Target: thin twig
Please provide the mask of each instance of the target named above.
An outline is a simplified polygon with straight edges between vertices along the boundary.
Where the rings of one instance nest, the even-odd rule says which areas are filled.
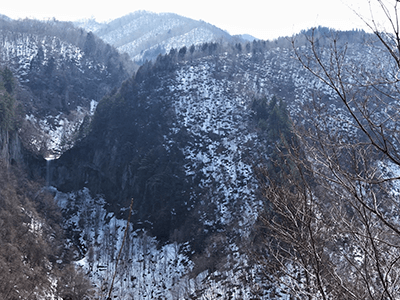
[[[111,294],[113,289],[114,283],[116,277],[118,264],[122,253],[123,248],[126,238],[128,232],[129,224],[131,216],[133,204],[133,199],[132,197],[131,201],[128,219],[127,220],[127,224],[125,230],[123,239],[119,252],[115,265],[115,268],[113,277],[107,300],[111,300]]]

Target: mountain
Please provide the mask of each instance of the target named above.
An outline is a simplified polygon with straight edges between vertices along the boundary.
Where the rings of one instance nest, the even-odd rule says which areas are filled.
[[[114,292],[118,298],[163,297],[173,299],[177,293],[183,297],[215,297],[219,295],[240,295],[245,299],[251,299],[255,294],[266,299],[276,291],[261,274],[261,266],[256,264],[247,250],[252,240],[258,214],[265,205],[258,191],[258,181],[254,172],[255,165],[266,163],[274,146],[273,136],[279,136],[279,129],[285,125],[268,121],[263,115],[279,109],[279,100],[274,104],[274,96],[283,101],[294,120],[302,116],[301,106],[308,104],[317,90],[327,102],[336,96],[294,59],[290,43],[257,41],[242,46],[236,45],[205,44],[191,53],[171,52],[143,65],[132,78],[123,83],[120,89],[104,98],[98,106],[88,135],[53,163],[52,184],[57,188],[56,197],[63,208],[72,239],[80,245],[82,262],[97,283],[107,279],[116,269],[112,260],[121,245],[131,202],[133,198],[129,233],[130,239],[122,255],[123,265],[118,273],[119,279]],[[356,64],[368,63],[370,49],[357,43],[349,43],[347,51]],[[350,32],[341,34],[342,41],[364,39],[365,33]],[[330,113],[335,116],[345,114],[340,106],[330,105]],[[322,47],[325,41],[322,33],[318,42]],[[332,120],[331,128],[342,128]],[[299,47],[304,46],[299,35]],[[278,133],[271,134],[274,125]],[[104,249],[95,245],[110,245]],[[90,251],[95,259],[87,257]]]
[[[258,40],[258,39],[251,35],[247,34],[244,34],[237,36],[245,41],[249,42],[253,42],[254,40]]]
[[[132,59],[140,64],[148,60],[154,60],[158,55],[167,53],[173,48],[178,50],[182,48],[200,44],[213,42],[224,43],[238,41],[242,41],[240,37],[235,38],[231,36],[226,32],[214,26],[203,21],[197,21],[171,13],[164,13],[158,14],[145,11],[139,11],[108,22],[103,23],[99,23],[92,19],[77,22],[76,25],[94,33],[108,43],[116,47],[122,53],[128,53]]]
[[[41,22],[34,20],[15,21],[4,17],[0,22],[0,61],[12,71],[19,83],[17,96],[21,102],[26,116],[24,121],[26,125],[21,129],[27,146],[33,151],[44,155],[48,153],[59,154],[72,146],[74,136],[78,134],[78,129],[87,116],[93,114],[96,105],[105,94],[116,88],[133,73],[135,67],[128,57],[119,54],[117,50],[103,42],[92,34],[76,28],[70,23],[54,21]]]
[[[5,15],[0,14],[0,19],[7,20],[5,21],[10,21],[13,20]]]
[[[0,67],[0,182],[1,186],[0,195],[0,267],[2,271],[0,278],[0,298],[5,299],[48,299],[48,297],[64,298],[69,297],[84,297],[91,288],[90,282],[80,270],[75,269],[73,258],[74,246],[68,242],[64,233],[61,210],[57,205],[42,179],[38,176],[39,172],[27,168],[28,162],[37,161],[37,156],[33,153],[24,148],[19,134],[20,126],[20,104],[16,97],[18,93],[17,80],[9,69]]]
[[[40,141],[47,143],[59,126],[46,124],[49,115],[55,123],[58,115],[69,116],[86,109],[72,134],[68,147],[46,145],[43,149],[61,155],[54,160],[46,160],[37,154],[46,154],[22,127],[1,133],[3,159],[14,165],[23,164],[6,155],[11,153],[25,163],[27,176],[46,186],[47,203],[56,204],[62,216],[59,221],[65,233],[61,239],[68,251],[56,257],[55,262],[67,267],[73,261],[93,283],[97,298],[140,299],[271,299],[287,297],[274,282],[270,282],[264,273],[265,267],[254,256],[253,246],[257,241],[258,219],[265,206],[265,200],[259,188],[259,181],[254,169],[269,162],[279,135],[287,128],[288,113],[294,120],[302,122],[302,110],[316,94],[323,99],[327,113],[333,116],[346,116],[341,106],[332,105],[335,94],[303,68],[295,56],[291,43],[286,39],[246,43],[208,42],[195,46],[178,47],[145,63],[131,76],[132,63],[113,48],[99,40],[96,35],[60,22],[15,21],[4,24],[2,59],[16,78],[15,100],[23,106],[21,126],[35,117],[36,123],[41,125]],[[360,43],[369,36],[362,32],[345,32],[337,34],[346,44],[349,61],[358,65],[371,63],[371,46]],[[320,49],[327,45],[325,35],[332,33],[321,27],[315,34]],[[295,47],[305,51],[307,42],[303,35],[297,35]],[[339,119],[332,118],[329,129],[346,129]],[[127,18],[127,23],[132,16],[142,16],[147,21],[149,13],[137,13]],[[10,100],[0,92],[0,97],[6,108]],[[40,195],[36,190],[18,194]],[[64,80],[61,88],[57,80],[60,76]],[[71,284],[60,284],[66,291]],[[100,24],[91,22],[92,30]],[[35,223],[31,216],[28,223]]]
[[[131,265],[125,264],[118,276],[134,279],[129,283],[116,285],[115,295],[125,299],[129,290],[134,297],[170,297],[175,292],[195,280],[199,286],[193,293],[209,292],[208,281],[201,282],[202,275],[212,280],[219,270],[236,268],[237,272],[228,280],[228,273],[223,272],[218,282],[225,288],[234,282],[242,282],[241,276],[253,268],[246,265],[250,259],[241,244],[249,237],[259,209],[262,205],[256,194],[257,182],[252,170],[253,160],[261,158],[259,153],[265,146],[257,133],[250,106],[260,87],[266,83],[262,80],[257,80],[261,65],[265,71],[269,68],[263,66],[267,59],[263,54],[252,55],[252,50],[239,54],[236,50],[228,56],[222,45],[212,50],[206,49],[195,54],[202,56],[192,60],[189,52],[183,58],[177,53],[159,57],[156,62],[143,65],[134,78],[125,82],[120,89],[99,102],[88,136],[52,163],[52,183],[62,194],[57,194],[67,216],[77,221],[68,223],[69,228],[75,228],[75,233],[71,239],[82,243],[82,259],[98,283],[115,269],[108,253],[115,253],[130,203],[133,197],[130,241],[122,257],[123,262],[132,260]],[[245,288],[235,287],[231,289],[251,295],[250,287],[247,283]],[[97,259],[90,262],[85,254],[90,248]],[[78,230],[76,224],[81,220],[85,223],[83,231]],[[135,271],[143,268],[149,269],[151,276]],[[99,248],[94,245],[104,245],[107,239],[109,247]],[[267,88],[261,88],[263,95],[269,95]],[[114,241],[110,241],[107,231],[112,233]],[[282,60],[291,60],[288,53]],[[108,225],[102,222],[108,215]],[[276,55],[272,50],[270,60]],[[104,271],[97,271],[104,265]],[[98,228],[97,233],[90,228]]]

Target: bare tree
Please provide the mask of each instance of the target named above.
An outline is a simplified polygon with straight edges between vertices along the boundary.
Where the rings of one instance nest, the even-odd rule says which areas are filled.
[[[93,299],[94,290],[91,288],[91,284],[89,280],[84,275],[81,270],[77,270],[74,266],[70,265],[63,268],[65,269],[60,270],[59,279],[57,283],[57,288],[56,295],[62,299],[67,299],[76,300],[80,299],[85,300]]]
[[[400,295],[400,224],[398,218],[400,214],[400,201],[396,186],[400,181],[399,96],[400,46],[398,4],[397,0],[390,4],[377,0],[385,15],[391,31],[382,31],[373,18],[368,24],[375,34],[364,46],[365,55],[361,61],[350,54],[354,49],[339,40],[340,35],[332,33],[330,42],[321,47],[315,30],[308,38],[308,49],[298,48],[293,40],[293,47],[297,58],[305,68],[329,88],[326,94],[320,95],[315,92],[312,101],[303,107],[303,115],[293,121],[293,140],[277,145],[276,163],[280,172],[276,173],[263,169],[259,170],[259,176],[267,202],[265,212],[260,218],[261,224],[262,247],[257,251],[265,265],[265,274],[293,299],[398,299]]]

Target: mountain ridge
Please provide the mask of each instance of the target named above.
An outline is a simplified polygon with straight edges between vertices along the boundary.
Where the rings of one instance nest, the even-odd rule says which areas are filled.
[[[104,23],[99,23],[94,20],[81,21],[76,23],[79,26],[92,31],[107,42],[113,45],[122,52],[128,53],[133,60],[141,64],[148,60],[154,60],[160,54],[167,54],[172,48],[179,49],[185,46],[198,45],[208,42],[220,42],[230,43],[244,41],[239,37],[233,37],[225,31],[203,21],[198,21],[175,14],[171,13],[154,13],[146,11],[138,11]]]

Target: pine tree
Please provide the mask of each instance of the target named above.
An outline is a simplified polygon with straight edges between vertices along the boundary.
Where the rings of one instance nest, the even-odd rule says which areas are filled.
[[[13,75],[9,68],[6,67],[1,73],[3,81],[3,84],[7,92],[10,94],[13,92],[15,84],[14,80]]]
[[[4,87],[3,83],[0,83],[0,128],[3,129],[8,130],[12,130],[13,128],[15,113],[15,101],[13,97],[7,92],[7,88]],[[7,85],[12,91],[12,81],[8,81]]]

